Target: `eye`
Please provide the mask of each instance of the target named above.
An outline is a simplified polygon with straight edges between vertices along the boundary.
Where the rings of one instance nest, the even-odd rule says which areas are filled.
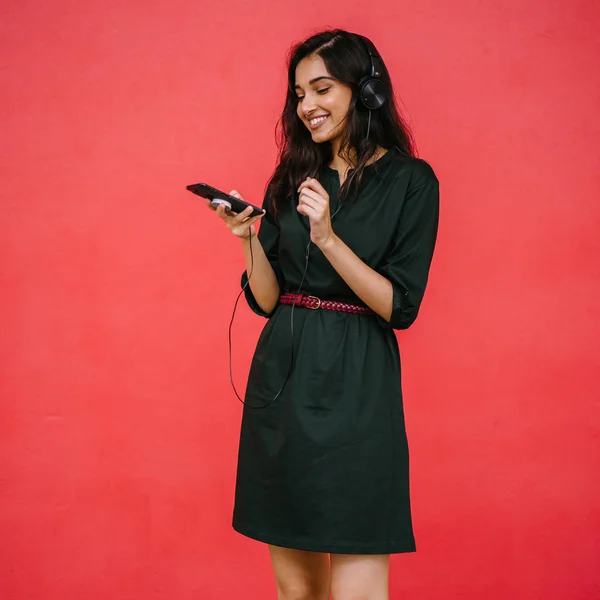
[[[301,102],[302,101],[304,97],[302,96],[303,97],[298,97],[295,99],[299,102]]]
[[[317,93],[321,95],[325,94],[329,91],[330,87],[326,87],[328,88],[322,88],[317,90]]]

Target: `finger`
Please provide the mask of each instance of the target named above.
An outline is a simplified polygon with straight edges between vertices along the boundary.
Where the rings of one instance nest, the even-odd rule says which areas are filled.
[[[308,196],[304,191],[301,198],[299,201],[299,205],[306,205],[315,210],[318,215],[318,218],[326,218],[329,214],[329,205],[322,198],[317,196],[316,198]]]
[[[309,219],[314,220],[318,219],[322,215],[312,207],[308,205],[304,204],[297,207],[297,211],[301,214],[308,217]]]
[[[246,221],[251,213],[252,213],[253,209],[250,205],[240,213],[239,213],[233,217],[233,225],[240,224]]]
[[[247,220],[243,223],[237,226],[233,226],[229,224],[230,229],[235,233],[239,233],[249,231],[252,226],[260,219],[261,219],[263,215],[258,215]]]
[[[306,187],[308,187],[321,194],[325,196],[329,196],[328,195],[325,189],[318,180],[313,178],[309,178],[305,183],[306,183]]]
[[[209,198],[205,199],[206,204],[210,210],[214,211],[216,210],[214,206],[212,204],[210,200],[211,199],[207,199]]]
[[[300,198],[299,202],[299,206],[307,206],[313,209],[314,210],[319,210],[319,212],[323,212],[322,205],[313,199],[305,196],[304,196]]]
[[[299,186],[298,191],[298,193],[302,193],[301,192],[312,188],[308,182],[304,182]]]
[[[320,183],[317,179],[312,178],[308,178],[301,183],[298,189],[299,193],[303,189],[308,188],[318,192],[326,196],[328,195],[324,187]]]
[[[244,222],[244,226],[245,225],[251,226],[263,217],[264,215],[261,214],[251,218]]]
[[[228,194],[239,199],[243,200],[242,196],[235,190],[233,190]]]
[[[306,195],[316,200],[321,203],[325,204],[329,204],[329,195],[325,192],[324,194],[315,190],[308,186],[303,187],[299,196]]]
[[[300,198],[309,198],[315,201],[320,204],[326,204],[328,201],[319,194],[311,189],[306,188],[300,193]]]
[[[299,189],[303,187],[305,187],[310,184],[311,181],[314,181],[314,179],[310,177],[306,177],[300,184]]]
[[[329,203],[329,196],[326,191],[321,191],[310,186],[307,186],[302,189],[301,193],[309,195],[314,198],[318,198],[325,203]]]
[[[218,204],[216,208],[216,212],[219,217],[226,221],[228,221],[232,218],[231,214],[228,213],[225,205],[221,204]]]
[[[305,196],[303,196],[299,201],[298,206],[302,207],[306,207],[318,212],[319,214],[323,214],[324,212],[322,204],[319,203],[313,199]]]
[[[298,193],[300,193],[306,186],[307,188],[308,182],[308,178],[302,182],[298,188]]]

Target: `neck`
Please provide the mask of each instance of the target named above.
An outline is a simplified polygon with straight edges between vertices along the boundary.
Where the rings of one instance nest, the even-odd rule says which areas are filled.
[[[349,152],[343,152],[341,157],[340,154],[340,145],[341,143],[339,139],[336,139],[331,142],[332,146],[333,157],[329,165],[332,168],[336,170],[345,176],[348,169],[354,167],[356,163],[356,152],[353,147]],[[371,164],[376,161],[388,151],[383,148],[378,146],[374,154],[368,162],[367,164]]]

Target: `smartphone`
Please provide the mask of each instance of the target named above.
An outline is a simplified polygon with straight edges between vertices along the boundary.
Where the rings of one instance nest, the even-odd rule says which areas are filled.
[[[205,183],[199,183],[186,186],[186,188],[193,193],[205,198],[208,198],[215,207],[221,204],[225,204],[227,210],[236,213],[241,213],[249,206],[253,207],[253,212],[248,217],[252,217],[260,215],[264,213],[262,209],[219,190]]]

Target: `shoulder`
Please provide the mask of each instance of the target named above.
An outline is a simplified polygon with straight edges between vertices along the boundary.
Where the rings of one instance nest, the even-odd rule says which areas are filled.
[[[411,189],[427,186],[439,186],[439,181],[431,165],[423,159],[414,157],[408,158],[395,155],[392,162],[392,172],[396,180]]]
[[[399,156],[396,154],[393,158],[393,163],[390,168],[391,182],[389,198],[391,202],[398,205],[402,214],[406,217],[410,215],[421,220],[436,219],[439,211],[439,181],[431,165],[426,161],[420,158]]]

